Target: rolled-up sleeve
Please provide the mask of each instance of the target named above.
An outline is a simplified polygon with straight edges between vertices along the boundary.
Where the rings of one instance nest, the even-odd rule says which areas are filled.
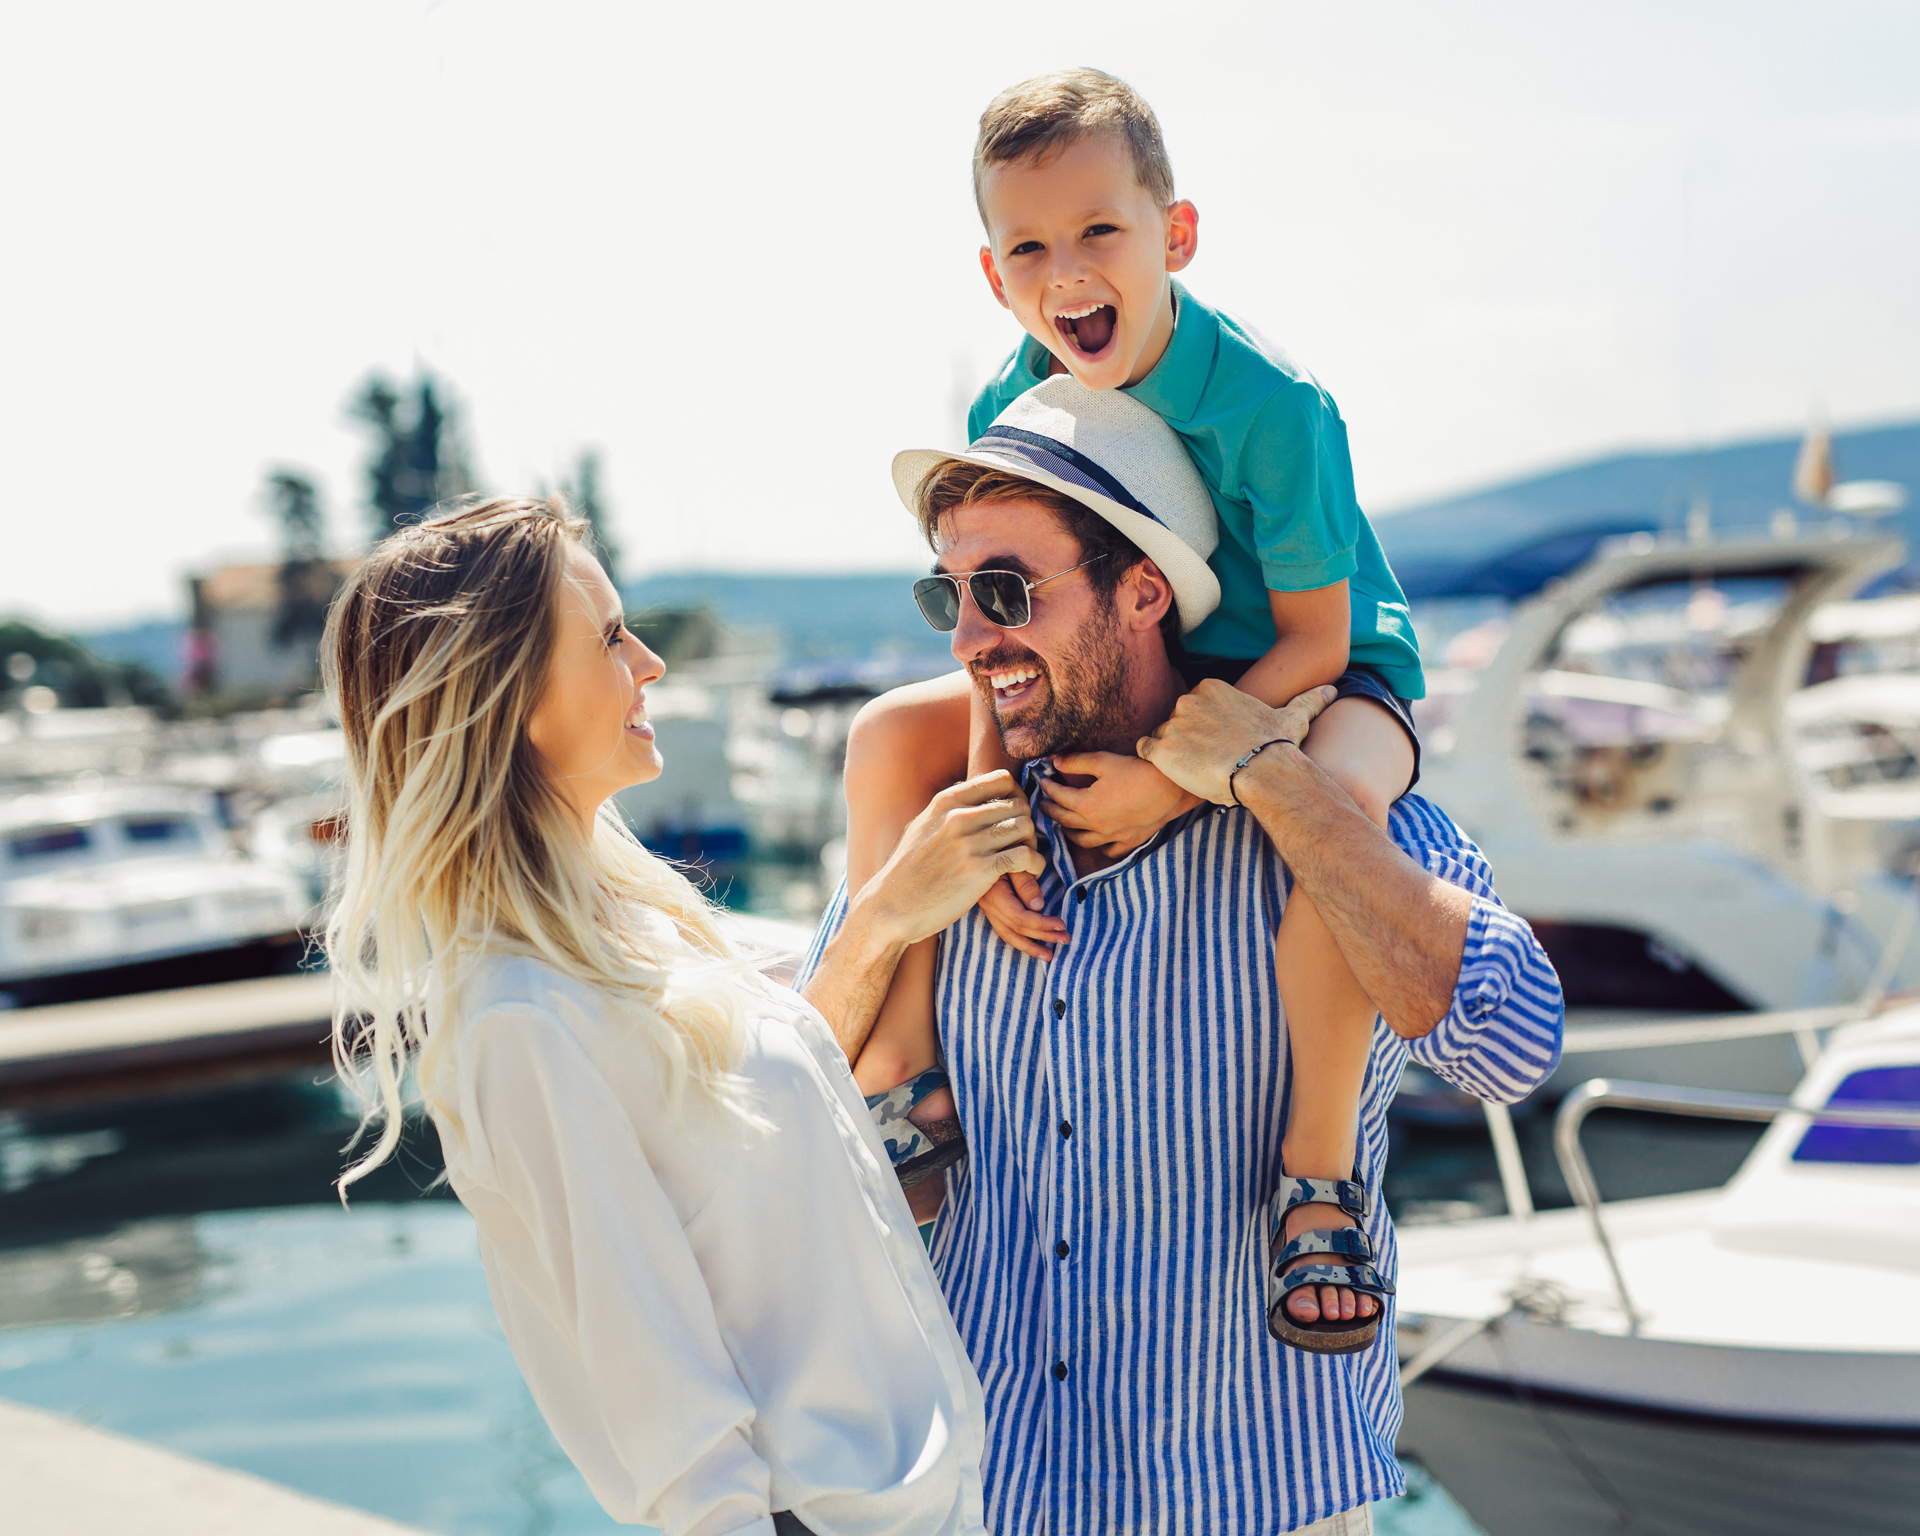
[[[475,1021],[462,1047],[470,1062],[464,1118],[475,1131],[466,1175],[503,1201],[523,1241],[493,1241],[494,1254],[508,1272],[535,1265],[539,1273],[515,1276],[523,1304],[538,1296],[540,1317],[521,1315],[524,1328],[574,1352],[590,1383],[591,1403],[544,1400],[540,1406],[565,1444],[572,1423],[617,1458],[619,1472],[596,1457],[577,1455],[605,1506],[679,1536],[770,1536],[770,1473],[748,1439],[756,1408],[721,1337],[709,1290],[683,1229],[615,1092],[570,1031],[541,1007],[498,1007]],[[536,1359],[520,1360],[538,1399],[543,1379]]]
[[[1431,1032],[1409,1043],[1413,1059],[1468,1093],[1490,1102],[1511,1103],[1523,1098],[1543,1081],[1559,1061],[1564,1032],[1564,1003],[1558,975],[1528,924],[1503,906],[1493,891],[1484,859],[1469,844],[1456,853],[1430,847],[1406,849],[1432,873],[1474,895],[1452,1008]]]

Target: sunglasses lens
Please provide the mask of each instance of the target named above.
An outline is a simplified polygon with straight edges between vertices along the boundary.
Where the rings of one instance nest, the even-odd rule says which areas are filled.
[[[970,579],[970,589],[983,615],[993,624],[1003,627],[1022,627],[1031,619],[1027,585],[1017,574],[1001,571],[975,573]]]
[[[959,591],[954,582],[941,577],[928,577],[916,581],[913,588],[914,598],[924,618],[934,630],[945,633],[956,629],[959,619]]]

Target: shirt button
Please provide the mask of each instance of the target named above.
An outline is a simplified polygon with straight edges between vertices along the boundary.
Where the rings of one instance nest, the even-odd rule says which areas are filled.
[[[1056,1242],[1055,1251],[1056,1257],[1060,1259],[1064,1259],[1068,1257],[1070,1250],[1068,1242],[1063,1239]]]
[[[1077,887],[1075,893],[1076,901],[1083,903],[1087,898],[1087,889],[1084,887]]]
[[[1053,1374],[1056,1380],[1064,1381],[1067,1377],[1069,1372],[1067,1364],[1064,1360],[1058,1360],[1053,1367]]]
[[[1064,1139],[1072,1137],[1073,1129],[1071,1123],[1063,1119],[1059,1124],[1058,1128],[1060,1136]]]
[[[1053,1003],[1053,1011],[1056,1017],[1063,1017],[1068,1008],[1065,1000],[1056,998]]]

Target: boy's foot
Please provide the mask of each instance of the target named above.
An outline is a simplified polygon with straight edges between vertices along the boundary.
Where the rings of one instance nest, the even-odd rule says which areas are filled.
[[[1377,1298],[1344,1286],[1330,1285],[1303,1286],[1289,1294],[1284,1303],[1288,1315],[1298,1323],[1369,1318],[1381,1309]],[[1358,1224],[1350,1214],[1335,1205],[1318,1203],[1298,1205],[1286,1212],[1281,1235],[1272,1243],[1270,1252],[1276,1254],[1285,1242],[1307,1232],[1355,1228]],[[1283,1273],[1305,1264],[1328,1262],[1324,1255],[1304,1254],[1287,1265]]]

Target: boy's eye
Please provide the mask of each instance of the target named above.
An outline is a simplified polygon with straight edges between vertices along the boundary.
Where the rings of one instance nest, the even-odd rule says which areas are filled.
[[[1009,252],[1009,256],[1019,256],[1036,253],[1042,249],[1040,241],[1028,240],[1018,244]]]
[[[1117,226],[1107,223],[1100,223],[1088,227],[1084,234],[1083,238],[1090,238],[1110,233],[1117,232]]]

